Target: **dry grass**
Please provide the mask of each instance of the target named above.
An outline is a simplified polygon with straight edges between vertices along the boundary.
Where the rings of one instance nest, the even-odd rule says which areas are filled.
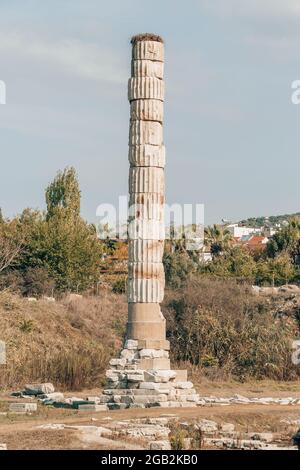
[[[1,339],[6,342],[7,354],[7,366],[1,366],[0,386],[8,388],[19,387],[31,381],[50,381],[62,389],[79,389],[83,387],[100,386],[103,381],[103,375],[109,360],[116,351],[121,348],[121,342],[125,330],[126,314],[126,304],[123,296],[113,294],[105,291],[98,297],[83,298],[71,303],[63,302],[50,303],[45,301],[31,302],[6,292],[0,293],[0,323]]]
[[[188,368],[194,381],[201,389],[205,380],[214,382],[216,390],[229,380],[248,381],[254,379],[269,379],[283,381],[299,380],[299,368],[291,363],[291,341],[299,337],[299,326],[292,311],[280,318],[273,314],[279,309],[276,299],[255,297],[247,287],[239,286],[232,282],[203,280],[176,291],[168,291],[162,312],[167,316],[168,336],[172,344],[172,359],[179,368]],[[100,387],[104,384],[104,373],[110,359],[121,349],[127,317],[127,305],[125,296],[104,289],[99,296],[83,298],[70,303],[64,300],[55,303],[44,301],[31,302],[6,291],[0,293],[0,323],[1,339],[7,343],[7,366],[0,366],[0,388],[19,388],[32,381],[51,381],[61,390],[77,390]]]
[[[288,306],[286,314],[279,316],[275,314],[284,310],[282,299],[268,298],[262,298],[255,296],[247,286],[240,286],[231,281],[201,279],[189,282],[188,286],[176,291],[168,291],[165,301],[163,311],[167,319],[168,335],[172,345],[173,360],[192,364],[196,370],[213,380],[226,380],[234,378],[243,381],[251,378],[262,379],[267,378],[277,380],[297,380],[299,376],[299,368],[292,363],[292,341],[299,338],[299,325],[295,314]]]

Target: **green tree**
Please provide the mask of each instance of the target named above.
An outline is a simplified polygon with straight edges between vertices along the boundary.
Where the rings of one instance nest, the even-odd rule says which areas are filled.
[[[271,258],[257,263],[256,278],[256,284],[279,285],[286,284],[294,278],[295,274],[295,270],[294,266],[290,257],[287,253],[282,253],[275,258]]]
[[[60,212],[62,212],[65,216],[69,216],[72,218],[76,218],[80,216],[80,193],[79,184],[75,168],[71,167],[59,172],[53,181],[49,185],[46,190],[47,218],[49,218]]]
[[[213,257],[219,256],[221,254],[225,251],[230,247],[230,243],[232,239],[232,236],[229,230],[222,226],[214,224],[213,226],[209,226],[205,228],[204,234],[205,238],[205,244],[210,246],[210,250]]]
[[[167,285],[171,287],[176,288],[180,287],[186,283],[189,278],[196,272],[197,265],[190,257],[187,253],[178,252],[170,253],[165,252],[163,260],[164,264],[166,281]]]
[[[289,222],[288,226],[283,229],[275,234],[270,240],[267,246],[267,255],[272,258],[274,258],[280,254],[285,252],[288,253],[294,264],[300,255],[300,218],[298,217]]]
[[[18,223],[21,227],[20,232],[26,233],[27,239],[26,245],[18,264],[17,268],[25,278],[28,269],[35,268],[36,272],[40,268],[44,268],[45,280],[47,271],[50,280],[54,279],[56,288],[61,291],[82,291],[94,285],[99,280],[99,265],[102,252],[102,244],[97,237],[95,226],[89,224],[80,217],[80,193],[78,180],[74,169],[67,169],[58,174],[46,190],[47,213],[26,209],[18,219]]]
[[[237,246],[230,249],[221,256],[215,257],[212,262],[205,266],[207,272],[209,272],[219,277],[234,277],[246,280],[252,281],[255,279],[256,269],[256,263],[251,253],[245,247]]]

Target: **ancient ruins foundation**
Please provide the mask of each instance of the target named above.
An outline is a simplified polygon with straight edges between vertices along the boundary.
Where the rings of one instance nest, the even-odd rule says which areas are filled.
[[[162,261],[165,235],[164,230],[164,184],[165,150],[163,142],[164,70],[164,44],[160,36],[146,35],[133,36],[132,45],[131,77],[128,83],[128,97],[130,105],[129,156],[130,167],[129,174],[129,209],[128,232],[129,239],[128,288],[128,314],[127,337],[119,358],[110,360],[110,369],[106,372],[107,386],[101,401],[112,409],[117,408],[155,406],[195,406],[199,399],[191,382],[187,381],[187,370],[171,370],[169,355],[170,344],[166,339],[166,323],[160,308],[164,295],[164,269]]]

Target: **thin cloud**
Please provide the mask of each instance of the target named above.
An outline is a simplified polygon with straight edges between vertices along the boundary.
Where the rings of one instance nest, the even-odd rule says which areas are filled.
[[[52,64],[53,66],[63,68],[66,72],[84,79],[117,83],[123,83],[127,73],[113,52],[103,47],[100,48],[97,44],[85,43],[81,41],[73,39],[67,39],[56,42],[52,42],[39,37],[29,35],[23,36],[19,34],[14,34],[0,33],[0,49],[1,53],[7,53],[29,58],[42,63]]]
[[[297,0],[243,0],[245,1],[237,0],[203,0],[202,5],[208,10],[220,16],[250,17],[269,19],[281,17],[285,16],[294,18],[300,16],[300,2]]]

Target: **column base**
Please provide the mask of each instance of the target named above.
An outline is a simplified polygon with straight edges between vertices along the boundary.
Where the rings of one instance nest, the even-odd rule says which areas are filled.
[[[125,342],[125,347],[121,352],[119,358],[110,360],[110,369],[106,371],[107,382],[107,386],[103,394],[100,398],[102,403],[106,405],[108,409],[141,408],[160,406],[161,407],[187,407],[196,406],[199,400],[199,396],[195,390],[192,383],[187,380],[187,370],[172,370],[170,366],[169,354],[167,349],[141,348],[141,346],[148,346],[152,343],[147,342],[143,343],[139,341],[130,339]],[[167,347],[169,348],[169,342],[164,339]]]

